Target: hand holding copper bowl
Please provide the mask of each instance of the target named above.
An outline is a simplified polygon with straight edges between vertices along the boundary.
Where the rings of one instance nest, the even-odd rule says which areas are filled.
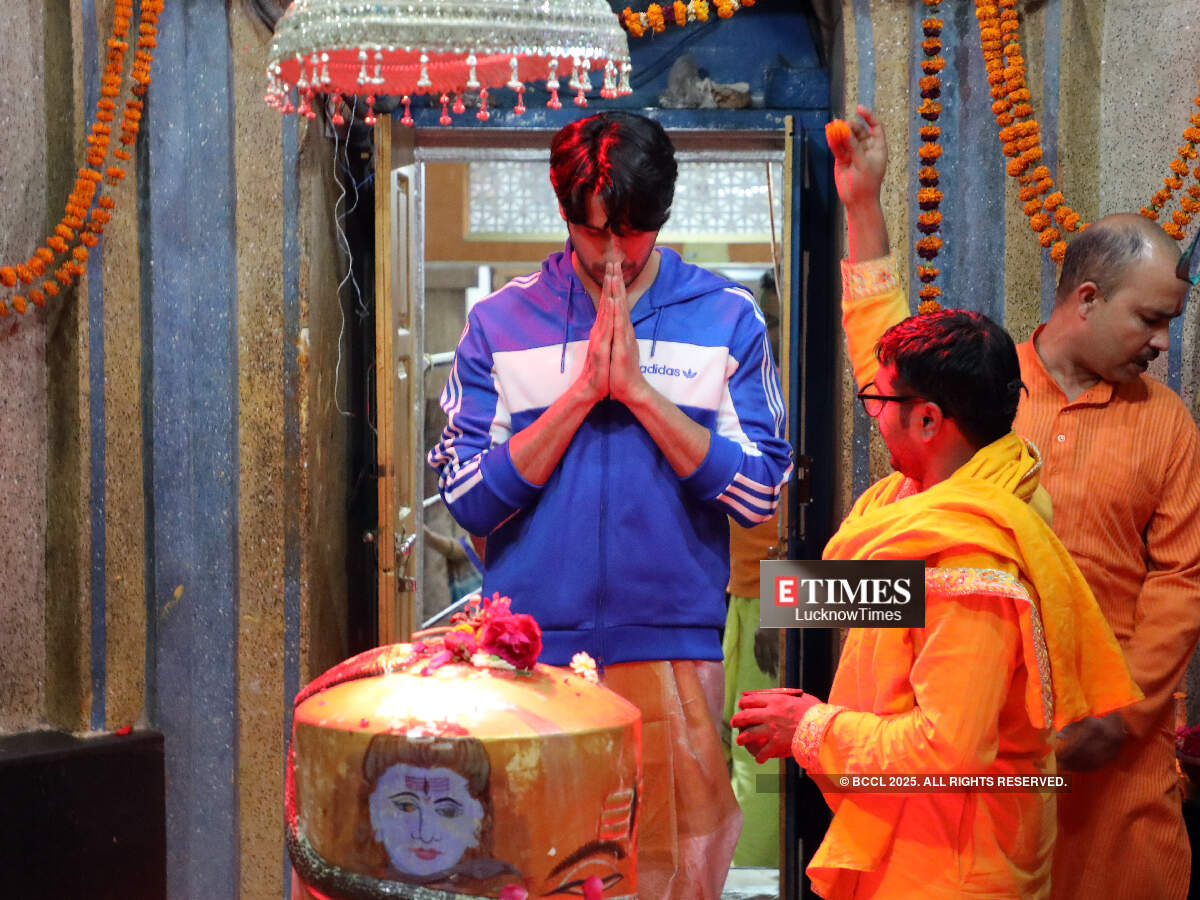
[[[736,743],[746,747],[760,764],[769,759],[790,756],[792,739],[801,720],[808,709],[822,701],[798,688],[768,688],[743,692],[739,702],[739,711],[731,719],[731,726],[740,730]]]

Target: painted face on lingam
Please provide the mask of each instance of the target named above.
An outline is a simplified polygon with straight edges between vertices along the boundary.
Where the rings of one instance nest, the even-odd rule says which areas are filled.
[[[468,849],[478,846],[484,809],[480,801],[470,793],[467,781],[461,774],[446,768],[428,768],[400,763],[389,767],[379,778],[369,800],[370,820],[376,839],[384,846],[392,866],[401,873],[419,877],[425,877],[450,869],[458,863]]]

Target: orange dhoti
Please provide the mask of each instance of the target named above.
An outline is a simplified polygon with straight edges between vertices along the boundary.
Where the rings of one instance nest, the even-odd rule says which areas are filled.
[[[720,662],[683,660],[623,663],[607,667],[602,683],[635,705],[642,711],[643,792],[638,804],[638,895],[645,900],[718,900],[741,828],[742,815],[731,788],[713,710],[721,710],[723,669]]]

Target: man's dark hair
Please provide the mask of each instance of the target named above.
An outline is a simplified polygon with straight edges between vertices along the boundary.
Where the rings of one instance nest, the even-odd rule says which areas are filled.
[[[886,331],[877,345],[876,354],[881,363],[894,365],[898,379],[895,391],[914,394],[937,403],[945,416],[954,420],[960,431],[978,449],[1005,435],[1011,429],[1023,385],[1015,346],[1011,338],[999,325],[980,313],[961,309],[949,309],[906,319]]]
[[[559,202],[568,221],[575,224],[585,224],[588,219],[588,199],[597,194],[608,215],[606,226],[619,235],[627,231],[659,231],[668,219],[677,173],[674,149],[664,129],[652,119],[624,112],[606,112],[571,123],[557,132],[551,144],[550,175]]]

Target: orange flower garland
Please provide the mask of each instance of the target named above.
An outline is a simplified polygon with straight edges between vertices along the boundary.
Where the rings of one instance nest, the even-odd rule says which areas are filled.
[[[1182,188],[1184,179],[1189,171],[1189,162],[1196,167],[1192,171],[1193,176],[1200,182],[1200,164],[1196,164],[1200,153],[1196,147],[1200,142],[1200,113],[1194,113],[1188,118],[1189,125],[1183,132],[1184,144],[1178,148],[1176,157],[1168,164],[1172,174],[1163,178],[1164,188],[1155,193],[1149,206],[1144,206],[1139,210],[1144,217],[1157,220],[1160,213],[1173,196],[1173,192]],[[1192,215],[1200,211],[1200,184],[1193,184],[1179,198],[1181,209],[1174,212],[1170,220],[1161,222],[1161,227],[1176,240],[1183,240],[1184,228],[1190,223]],[[1200,95],[1196,95],[1193,102],[1200,108]]]
[[[917,311],[925,313],[941,307],[935,299],[941,295],[941,289],[934,283],[941,271],[933,263],[943,245],[940,233],[942,218],[939,208],[943,195],[937,186],[940,181],[936,163],[943,151],[938,142],[942,130],[936,124],[941,112],[941,105],[938,101],[941,91],[940,72],[944,69],[945,61],[940,55],[942,20],[931,16],[922,20],[922,27],[925,37],[921,45],[926,58],[921,63],[924,74],[919,80],[921,102],[917,105],[917,113],[930,124],[920,127],[921,144],[918,149],[920,168],[918,175],[921,187],[918,191],[918,204],[922,212],[918,215],[917,226],[922,235],[916,242],[916,251],[924,262],[918,264],[918,276],[922,284],[919,292],[920,302]],[[942,0],[924,0],[926,6],[936,8]]]
[[[1061,262],[1065,255],[1066,243],[1060,230],[1072,232],[1086,228],[1079,214],[1066,204],[1063,194],[1054,189],[1054,180],[1044,164],[1030,168],[1044,156],[1040,144],[1040,128],[1033,115],[1018,34],[1017,0],[976,0],[981,42],[1003,153],[1010,158],[1006,171],[1021,183],[1018,196],[1042,247],[1049,248],[1052,261]],[[1183,134],[1184,142],[1169,166],[1171,173],[1163,179],[1164,188],[1155,193],[1149,205],[1140,208],[1141,215],[1156,220],[1175,192],[1180,189],[1191,164],[1193,176],[1200,181],[1200,148],[1200,114],[1193,113]],[[1192,184],[1180,198],[1181,209],[1174,212],[1169,220],[1161,223],[1163,230],[1177,240],[1181,240],[1193,214],[1200,212],[1200,184]],[[1200,95],[1193,100],[1200,108]]]
[[[681,27],[693,21],[706,22],[710,16],[710,3],[706,0],[689,0],[685,3],[680,0],[675,0],[670,6],[671,14],[669,18],[659,3],[651,3],[644,12],[636,12],[626,6],[618,18],[622,24],[632,37],[643,37],[647,32],[662,33],[669,21]],[[715,6],[718,17],[728,18],[741,8],[753,6],[756,0],[713,0],[711,6]]]
[[[0,285],[8,289],[31,284],[47,272],[57,256],[67,257],[53,272],[54,280],[47,279],[19,294],[0,299],[0,319],[13,310],[23,315],[27,310],[27,301],[39,306],[84,273],[90,247],[96,246],[115,205],[112,198],[101,192],[102,172],[107,156],[126,53],[129,47],[127,39],[133,15],[133,0],[115,0],[112,33],[107,42],[107,58],[91,132],[86,137],[85,168],[81,168],[60,222],[28,261],[22,264],[0,267]],[[142,0],[137,44],[130,76],[134,82],[130,98],[126,101],[121,127],[120,146],[113,154],[122,164],[131,158],[127,148],[135,143],[143,107],[142,98],[149,84],[153,51],[156,46],[157,22],[165,0]],[[110,185],[116,185],[126,174],[118,164],[104,169]]]
[[[1009,157],[1007,172],[1020,182],[1019,198],[1024,204],[1024,211],[1042,247],[1049,248],[1051,258],[1056,262],[1062,261],[1066,248],[1060,228],[1070,232],[1083,228],[1078,214],[1066,204],[1062,194],[1054,190],[1054,182],[1048,167],[1034,164],[1043,158],[1039,124],[1034,118],[1018,33],[1017,0],[976,0],[976,12],[987,76],[998,126],[998,136],[1005,156]]]

